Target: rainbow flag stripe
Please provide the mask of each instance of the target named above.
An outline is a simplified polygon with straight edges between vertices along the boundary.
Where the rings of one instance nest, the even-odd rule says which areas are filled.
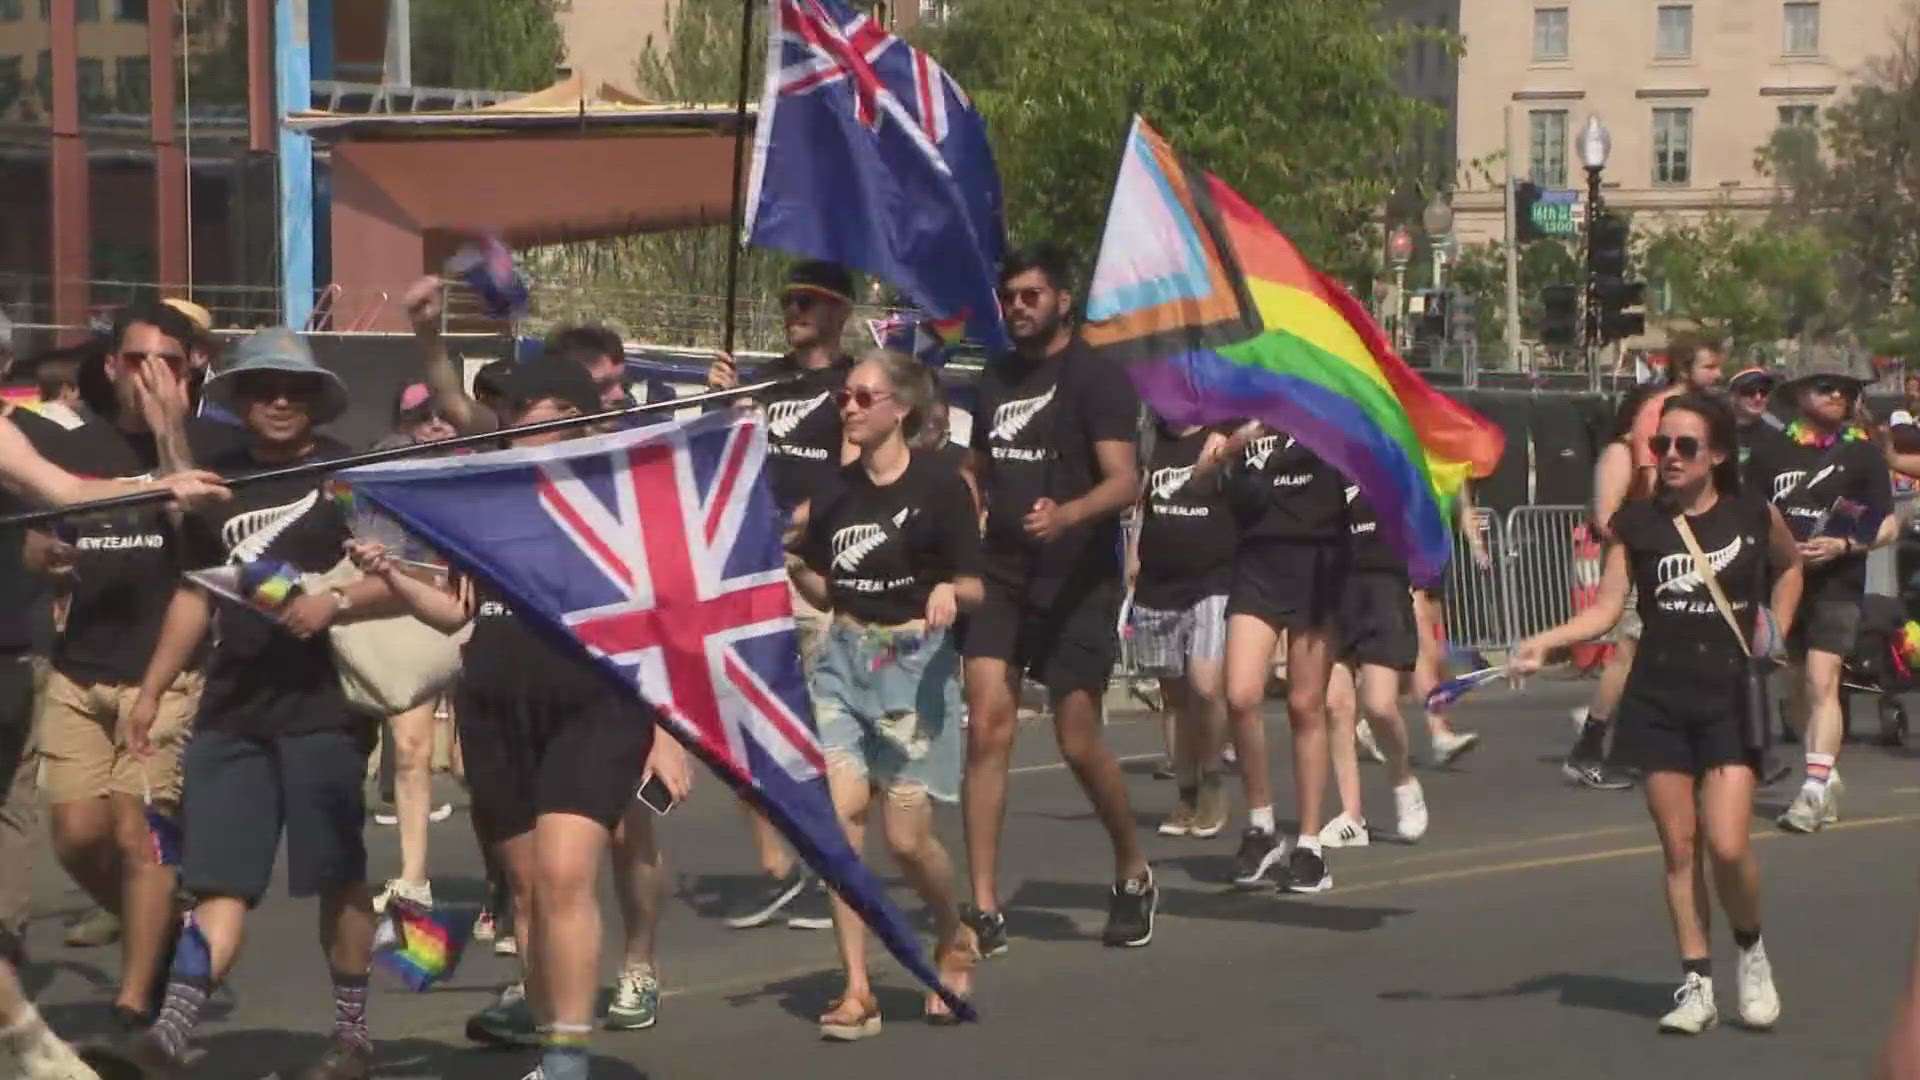
[[[376,934],[374,960],[416,992],[423,991],[451,973],[457,964],[470,929],[463,930],[452,922],[411,902],[396,899],[390,903]]]
[[[1492,423],[1432,388],[1394,353],[1382,329],[1339,284],[1310,266],[1282,233],[1220,179],[1192,167],[1138,117],[1127,141],[1089,297],[1085,338],[1096,351],[1125,364],[1144,401],[1173,425],[1206,424],[1250,416],[1292,435],[1350,478],[1376,507],[1384,539],[1406,555],[1413,580],[1424,585],[1438,579],[1450,554],[1452,504],[1467,477],[1490,475],[1504,449],[1504,434]]]

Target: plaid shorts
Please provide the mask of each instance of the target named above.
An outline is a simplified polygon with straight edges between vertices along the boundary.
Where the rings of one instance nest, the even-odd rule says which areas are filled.
[[[1135,667],[1143,675],[1166,677],[1184,677],[1190,660],[1223,660],[1226,635],[1226,595],[1220,594],[1205,597],[1185,609],[1163,610],[1134,606],[1130,612],[1128,642]]]

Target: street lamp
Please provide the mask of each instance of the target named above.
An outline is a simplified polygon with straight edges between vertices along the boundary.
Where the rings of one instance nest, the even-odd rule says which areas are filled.
[[[1422,212],[1422,223],[1432,246],[1433,272],[1432,288],[1439,289],[1444,287],[1443,276],[1446,254],[1446,240],[1450,236],[1454,221],[1454,212],[1444,192],[1436,192],[1432,200]]]
[[[1577,141],[1580,155],[1588,177],[1587,242],[1587,320],[1585,340],[1595,352],[1590,360],[1591,379],[1598,383],[1598,349],[1601,335],[1598,291],[1593,271],[1594,235],[1604,212],[1601,177],[1611,151],[1611,138],[1607,127],[1597,114],[1591,114]]]
[[[1590,173],[1604,169],[1611,151],[1611,140],[1609,131],[1597,115],[1591,115],[1578,140],[1579,149],[1584,166]]]
[[[1387,246],[1389,257],[1395,271],[1394,298],[1394,327],[1396,348],[1403,353],[1407,350],[1407,307],[1405,293],[1406,269],[1413,255],[1414,242],[1409,230],[1403,225],[1398,225],[1390,233]]]

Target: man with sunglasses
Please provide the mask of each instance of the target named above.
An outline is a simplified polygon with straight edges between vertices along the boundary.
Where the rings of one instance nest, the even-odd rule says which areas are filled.
[[[1788,645],[1797,673],[1795,683],[1806,751],[1803,788],[1777,822],[1785,830],[1810,834],[1837,820],[1842,785],[1834,764],[1842,742],[1841,675],[1843,659],[1855,649],[1865,591],[1867,553],[1894,540],[1899,526],[1892,513],[1891,483],[1885,454],[1869,433],[1853,421],[1864,383],[1839,362],[1820,360],[1779,390],[1798,412],[1781,437],[1756,443],[1746,467],[1746,482],[1778,507],[1800,546],[1806,567],[1805,592]]]
[[[853,281],[849,271],[834,263],[808,259],[790,268],[780,303],[788,351],[750,376],[755,381],[799,374],[801,378],[757,395],[752,403],[766,412],[769,476],[775,500],[789,516],[789,537],[796,539],[804,532],[810,502],[859,452],[845,441],[841,412],[835,400],[855,362],[840,345],[852,309]],[[743,801],[741,808],[749,821],[766,881],[723,918],[728,926],[741,930],[765,925],[785,910],[790,929],[828,929],[832,924],[827,894],[785,846],[772,825]],[[828,616],[815,608],[795,589],[792,602],[803,662],[809,666],[826,628]],[[717,352],[708,372],[709,389],[729,389],[740,384],[741,374],[733,357]]]
[[[1068,321],[1073,298],[1069,260],[1056,246],[1044,243],[1011,253],[1002,266],[999,297],[1015,351],[989,362],[978,383],[979,405],[966,464],[986,502],[985,595],[967,630],[964,678],[969,720],[963,806],[974,902],[963,911],[989,957],[1008,948],[1006,926],[998,904],[997,860],[1021,679],[1031,676],[1048,688],[1059,747],[1110,836],[1116,869],[1103,942],[1111,946],[1140,947],[1150,943],[1158,891],[1138,842],[1127,792],[1116,759],[1103,741],[1101,703],[1118,649],[1116,623],[1123,589],[1119,516],[1136,501],[1139,403],[1129,381],[1091,359]]]
[[[1728,381],[1728,391],[1739,429],[1740,442],[1740,462],[1743,468],[1750,459],[1754,447],[1783,435],[1786,424],[1769,409],[1769,402],[1780,381],[1777,375],[1765,368],[1756,367],[1742,370]]]
[[[367,883],[362,789],[373,724],[348,708],[326,632],[335,623],[393,613],[388,584],[371,577],[333,588],[294,589],[282,600],[255,593],[252,604],[214,598],[197,583],[177,585],[126,724],[135,753],[153,754],[163,694],[199,652],[210,628],[218,621],[191,739],[182,756],[185,849],[180,879],[196,901],[175,956],[158,1018],[127,1049],[145,1077],[177,1076],[189,1051],[200,1010],[237,959],[247,914],[268,891],[282,832],[286,833],[288,891],[320,900],[320,938],[333,985],[334,1031],[320,1058],[298,1075],[304,1080],[365,1080],[371,1058],[365,1010],[374,918]],[[317,430],[346,411],[347,395],[340,378],[316,364],[304,341],[289,330],[259,330],[238,344],[234,363],[208,381],[207,396],[242,419],[251,440],[244,449],[206,462],[224,474],[256,472],[346,455],[349,448]],[[181,566],[285,567],[288,575],[324,574],[340,562],[349,533],[343,512],[312,476],[262,480],[235,491],[230,505],[183,520]]]
[[[69,602],[64,626],[55,643],[40,713],[40,739],[54,850],[61,864],[99,909],[88,921],[105,942],[121,937],[123,960],[113,1016],[129,1032],[145,1025],[155,1003],[150,999],[173,921],[174,870],[155,861],[144,812],[174,813],[180,797],[180,756],[200,691],[201,653],[194,653],[160,694],[149,753],[136,756],[128,743],[127,722],[178,577],[178,546],[165,511],[155,508],[73,518],[28,536],[25,565],[50,580]],[[122,309],[114,323],[101,371],[113,395],[102,415],[81,413],[80,422],[44,447],[49,460],[81,476],[136,477],[183,469],[191,457],[185,430],[192,324],[172,307],[154,303]]]

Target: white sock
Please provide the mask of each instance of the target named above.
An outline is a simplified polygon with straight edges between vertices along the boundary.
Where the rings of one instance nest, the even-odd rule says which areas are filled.
[[[1276,831],[1273,807],[1270,805],[1249,809],[1248,816],[1249,826],[1271,835]]]
[[[1296,840],[1296,845],[1299,849],[1303,849],[1318,855],[1322,853],[1322,845],[1317,835],[1307,835],[1303,834]]]

